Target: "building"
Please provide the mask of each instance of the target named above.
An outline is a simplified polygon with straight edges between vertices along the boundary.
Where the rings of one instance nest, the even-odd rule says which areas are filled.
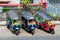
[[[10,0],[10,3],[13,4],[20,4],[20,0]]]
[[[60,4],[60,0],[49,0],[50,3],[55,4]]]
[[[10,2],[10,0],[0,0],[0,4],[6,4]],[[2,12],[3,6],[0,6],[0,12]]]
[[[46,0],[33,0],[33,3],[37,4],[41,2],[44,3],[46,3]]]
[[[11,1],[9,0],[0,0],[0,4],[3,3],[7,3]]]
[[[0,0],[0,4],[20,4],[20,0]],[[5,20],[6,19],[5,15],[6,16],[4,12],[3,14],[3,8],[5,7],[1,6],[0,7],[0,15],[4,15],[2,16],[0,16],[0,19],[3,20],[4,19]],[[12,8],[12,7],[11,6],[11,8]],[[14,7],[13,6],[13,8],[14,8]],[[5,9],[4,8],[4,10],[5,10]]]
[[[33,0],[34,5],[35,4],[39,4],[41,2],[42,3],[42,7],[45,8],[46,8],[46,4],[47,0]]]

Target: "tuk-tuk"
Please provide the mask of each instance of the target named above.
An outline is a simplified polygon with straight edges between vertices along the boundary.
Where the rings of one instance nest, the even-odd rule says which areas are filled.
[[[21,17],[23,22],[22,22],[24,29],[25,29],[33,35],[35,31],[34,31],[37,26],[34,18],[31,13],[32,12],[27,11],[23,11],[21,14],[23,15]]]
[[[34,16],[38,26],[37,28],[39,28],[43,29],[43,30],[53,34],[55,33],[54,28],[55,28],[55,24],[54,24],[50,21],[54,19],[52,18],[45,13],[40,11],[36,11],[34,14]]]
[[[7,28],[11,30],[11,31],[17,35],[20,33],[21,23],[20,18],[19,18],[17,13],[13,10],[10,10],[7,14]]]

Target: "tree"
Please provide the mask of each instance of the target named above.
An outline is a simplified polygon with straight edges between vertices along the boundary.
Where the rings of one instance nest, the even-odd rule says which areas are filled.
[[[24,5],[26,5],[30,3],[29,0],[20,0],[20,3]]]

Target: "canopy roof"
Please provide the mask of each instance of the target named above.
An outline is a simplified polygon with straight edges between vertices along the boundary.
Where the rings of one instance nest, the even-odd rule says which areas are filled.
[[[40,11],[37,11],[35,12],[46,20],[53,20],[53,18],[49,16],[49,15],[45,13]]]
[[[9,18],[12,20],[19,19],[18,14],[13,10],[9,10],[11,11],[8,11]]]
[[[34,18],[31,13],[32,12],[25,11],[23,12],[22,13],[23,17],[27,19],[28,20],[34,19]]]

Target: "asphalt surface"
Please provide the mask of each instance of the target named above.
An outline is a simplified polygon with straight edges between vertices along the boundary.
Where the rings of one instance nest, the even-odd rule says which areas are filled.
[[[54,35],[47,33],[42,30],[38,29],[35,30],[35,34],[33,35],[32,36],[29,32],[28,34],[24,29],[19,30],[22,32],[17,36],[10,31],[10,30],[5,27],[7,26],[0,26],[0,40],[60,40],[60,25],[56,25],[55,30],[55,34]]]
[[[60,40],[60,36],[43,36],[45,37],[41,36],[36,36],[34,37],[8,37],[0,38],[0,40]]]

